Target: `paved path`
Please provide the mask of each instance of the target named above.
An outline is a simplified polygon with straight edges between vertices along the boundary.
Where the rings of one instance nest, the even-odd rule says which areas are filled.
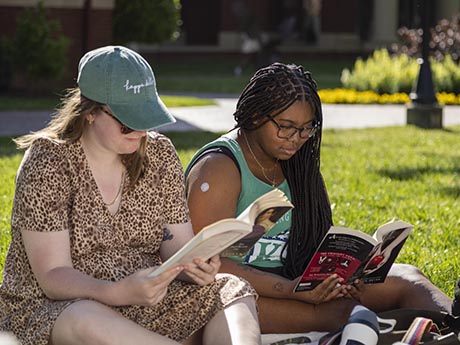
[[[402,105],[341,105],[323,104],[324,129],[364,128],[368,127],[401,126],[406,125],[406,107]],[[200,130],[215,132],[224,132],[234,127],[233,114],[237,100],[233,98],[214,98],[218,105],[214,106],[209,106],[174,108],[169,108],[178,121],[176,123],[159,128],[159,132],[178,131]],[[0,112],[0,136],[14,136],[23,134],[43,128],[50,119],[51,111],[16,111],[12,112]],[[443,110],[443,126],[460,125],[460,106],[445,106]]]

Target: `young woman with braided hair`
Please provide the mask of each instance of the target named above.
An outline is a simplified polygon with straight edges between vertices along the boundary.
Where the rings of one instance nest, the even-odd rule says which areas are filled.
[[[311,75],[300,66],[275,63],[256,72],[240,96],[234,116],[237,123],[234,130],[201,148],[193,158],[186,172],[188,200],[194,232],[197,232],[205,226],[220,219],[236,216],[258,197],[274,188],[280,188],[296,207],[273,226],[243,260],[222,259],[221,271],[235,274],[248,280],[259,293],[259,318],[263,333],[307,332],[311,330],[332,331],[342,326],[347,320],[354,306],[359,303],[375,311],[407,307],[441,310],[449,308],[451,300],[430,282],[417,268],[407,265],[394,265],[385,283],[365,286],[358,281],[352,285],[340,285],[341,279],[333,275],[311,291],[292,293],[295,284],[323,237],[333,223],[331,209],[325,185],[320,170],[320,150],[323,122],[321,104],[317,91],[316,84]]]

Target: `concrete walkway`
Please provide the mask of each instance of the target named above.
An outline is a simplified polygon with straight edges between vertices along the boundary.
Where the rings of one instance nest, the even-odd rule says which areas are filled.
[[[396,126],[402,126],[406,124],[406,105],[347,105],[323,104],[324,129],[339,129]],[[216,106],[169,108],[177,120],[176,123],[159,128],[159,132],[180,131],[199,131],[222,132],[230,130],[234,125],[233,114],[237,100],[233,98],[214,98],[217,103]],[[25,134],[43,128],[51,117],[51,111],[11,111],[7,112],[0,112],[0,136],[13,136]],[[443,110],[443,126],[460,125],[460,106],[445,106]]]

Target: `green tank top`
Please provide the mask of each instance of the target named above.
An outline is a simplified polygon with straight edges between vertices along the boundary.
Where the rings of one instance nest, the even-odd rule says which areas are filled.
[[[242,187],[237,204],[237,216],[251,204],[257,198],[275,188],[260,180],[252,174],[246,162],[242,151],[237,141],[226,135],[224,135],[214,141],[209,143],[204,146],[195,154],[187,168],[186,176],[189,170],[204,153],[211,148],[220,147],[226,147],[232,152],[239,166]],[[288,239],[291,222],[291,211],[289,211],[276,223],[274,227],[263,236],[254,246],[244,259],[232,257],[235,261],[250,264],[256,266],[269,268],[282,266],[281,257],[283,248],[286,244]],[[285,179],[277,188],[284,192],[290,201],[291,195],[289,185]]]

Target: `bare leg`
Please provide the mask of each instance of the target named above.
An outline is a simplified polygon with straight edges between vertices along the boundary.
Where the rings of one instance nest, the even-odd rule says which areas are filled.
[[[270,333],[300,333],[312,331],[335,331],[346,323],[353,308],[358,303],[351,299],[342,298],[329,302],[317,305],[310,304],[294,300],[266,298],[261,296],[258,301],[260,326],[263,334]]]
[[[180,343],[183,345],[202,345],[203,333],[203,328],[193,334],[188,338]]]
[[[204,328],[203,341],[203,345],[235,345],[239,344],[252,345],[257,345],[261,344],[261,337],[257,314],[256,304],[254,298],[250,297],[246,297],[235,302],[230,305],[222,311],[215,315]]]
[[[385,282],[380,284],[366,285],[361,301],[363,305],[376,312],[386,311],[387,310],[401,308],[415,308],[450,312],[452,301],[448,296],[426,278],[426,276],[417,268],[411,265],[403,264],[394,264]]]
[[[65,309],[57,319],[52,331],[50,345],[108,344],[115,345],[137,344],[140,345],[146,344],[177,345],[178,343],[168,338],[150,331],[125,318],[110,308],[95,301],[83,300],[74,303]]]

